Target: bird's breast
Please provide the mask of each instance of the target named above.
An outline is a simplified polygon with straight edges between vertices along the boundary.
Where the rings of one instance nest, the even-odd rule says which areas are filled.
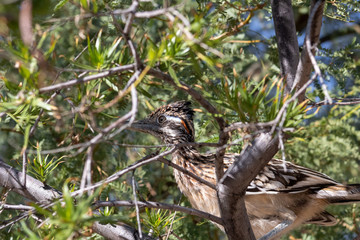
[[[199,182],[193,178],[175,169],[174,170],[174,176],[179,188],[184,195],[188,198],[192,206],[197,209],[210,213],[216,216],[220,216],[220,212],[219,210],[216,191],[213,189]],[[179,156],[174,155],[173,158],[173,162],[178,165],[191,172],[201,177],[200,169],[198,165],[195,165],[183,159]]]

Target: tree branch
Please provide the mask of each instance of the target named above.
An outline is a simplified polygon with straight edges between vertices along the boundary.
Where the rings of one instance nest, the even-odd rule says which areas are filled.
[[[280,1],[276,0],[272,0],[271,2],[273,19],[277,42],[280,62],[281,75],[286,78],[287,83],[285,89],[285,93],[289,93],[293,85],[299,60],[299,50],[296,32],[295,22],[294,17],[291,0],[284,0]]]
[[[237,239],[241,239],[245,240],[249,239],[253,240],[255,237],[252,231],[245,206],[244,197],[247,187],[260,170],[271,160],[278,150],[278,137],[273,137],[268,133],[262,133],[253,141],[252,145],[245,148],[225,174],[218,184],[218,193],[221,204],[220,203],[221,215],[227,235],[230,240]]]
[[[312,65],[305,43],[301,54],[301,58],[299,64],[298,64],[295,78],[294,83],[292,86],[292,91],[300,89],[308,80],[310,76],[312,69]],[[309,27],[309,32],[311,33],[310,40],[312,47],[317,43],[319,39],[322,22],[323,11],[325,3],[325,0],[312,0],[311,12],[314,11],[314,16],[313,21],[308,21]],[[299,102],[304,101],[305,97],[305,90],[298,98]],[[310,49],[314,55],[315,48]],[[315,3],[319,3],[315,9]]]
[[[19,205],[3,204],[4,205],[0,205],[0,209],[1,208],[12,210],[24,210],[22,211],[34,210],[35,208],[30,206],[19,204]]]
[[[61,192],[58,191],[45,184],[40,181],[29,176],[28,175],[25,187],[22,183],[22,173],[3,162],[0,158],[0,186],[2,187],[9,188],[13,191],[33,201],[44,203],[48,203],[52,200],[61,196]]]
[[[30,47],[32,47],[33,42],[32,21],[32,1],[30,0],[23,0],[19,9],[20,9],[19,18],[19,28],[21,37],[24,44]]]
[[[75,85],[84,83],[90,81],[109,76],[113,75],[117,73],[125,71],[134,69],[135,65],[134,63],[132,64],[126,65],[112,68],[100,73],[76,79],[70,80],[66,82],[48,86],[39,89],[39,93],[43,93],[51,91],[54,91],[70,87]]]
[[[220,208],[222,218],[227,235],[230,240],[235,239],[255,239],[246,210],[244,199],[245,192],[249,184],[259,172],[272,158],[278,152],[279,136],[278,134],[273,137],[268,133],[261,133],[254,141],[252,145],[245,148],[241,154],[234,163],[228,170],[218,184],[218,193],[220,201]],[[291,5],[291,1],[272,1],[272,5],[274,13],[274,19],[279,49],[279,53],[282,71],[290,81],[287,81],[285,88],[288,91],[295,88],[297,90],[293,97],[287,101],[279,112],[272,127],[272,134],[286,112],[288,104],[300,95],[304,93],[306,89],[313,80],[313,78],[309,80],[310,73],[312,64],[308,56],[303,51],[303,56],[302,61],[299,65],[303,64],[304,67],[309,67],[306,71],[302,71],[297,68],[294,83],[292,83],[297,65],[298,58],[296,53],[297,49],[297,43],[294,23],[292,24],[293,19]],[[320,31],[322,11],[323,4],[318,4],[314,11],[314,22],[309,19],[309,24],[311,24],[311,39],[316,43]],[[288,25],[290,22],[282,23],[287,18],[286,14],[291,15],[290,25],[294,25],[292,30],[281,25]],[[290,34],[290,40],[291,44],[285,42],[287,37],[284,33]],[[306,65],[303,58],[307,57],[310,65]],[[295,81],[300,77],[304,81]],[[286,8],[288,12],[283,12]],[[291,56],[292,52],[296,56]]]
[[[94,231],[107,239],[116,240],[140,240],[137,230],[127,225],[121,223],[115,224],[117,225],[111,224],[102,224],[99,222],[95,222],[92,227]]]
[[[323,93],[325,97],[325,101],[326,101],[331,104],[332,100],[327,90],[324,80],[322,76],[321,71],[316,61],[314,54],[317,48],[317,45],[318,41],[317,41],[313,43],[311,42],[311,38],[314,33],[311,32],[311,25],[314,21],[317,16],[316,14],[317,14],[318,9],[322,6],[323,6],[321,1],[317,1],[314,5],[312,11],[311,11],[308,24],[306,28],[305,46],[312,65],[315,71],[315,73],[318,77],[320,82]],[[319,36],[317,36],[318,40]]]

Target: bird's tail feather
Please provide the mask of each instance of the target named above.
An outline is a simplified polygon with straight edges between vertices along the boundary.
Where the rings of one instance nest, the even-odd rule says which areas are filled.
[[[333,226],[337,224],[337,221],[335,217],[326,211],[319,213],[311,218],[311,219],[305,222],[308,224],[314,224],[324,226]]]
[[[360,184],[350,184],[348,185],[340,185],[330,186],[326,188],[321,189],[317,194],[318,198],[324,198],[330,202],[332,204],[347,204],[360,202]]]

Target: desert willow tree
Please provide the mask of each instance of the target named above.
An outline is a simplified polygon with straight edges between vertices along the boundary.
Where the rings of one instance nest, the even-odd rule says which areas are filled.
[[[223,227],[228,239],[254,239],[244,202],[244,194],[250,183],[263,167],[277,154],[280,161],[287,160],[320,170],[340,181],[353,182],[359,178],[359,104],[359,45],[356,37],[359,5],[356,1],[226,1],[176,1],[62,0],[2,1],[0,23],[0,134],[1,238],[59,239],[95,238],[120,239],[218,239],[223,233],[213,223]],[[153,138],[126,130],[137,120],[144,117],[158,106],[179,100],[191,100],[195,113],[196,143],[187,143],[214,154],[216,183],[212,184],[170,161],[171,154],[184,145],[156,144]],[[192,208],[186,199],[182,197],[171,175],[171,167],[216,190],[222,215],[218,216]],[[358,206],[332,209],[341,224],[329,229],[312,226],[303,227],[302,231],[289,233],[297,237],[337,239],[344,236],[353,237],[357,234]],[[224,155],[228,152],[238,152],[240,156],[228,170],[224,169]],[[262,239],[270,239],[273,233],[290,223],[284,223]],[[269,34],[269,30],[275,29],[275,36]]]

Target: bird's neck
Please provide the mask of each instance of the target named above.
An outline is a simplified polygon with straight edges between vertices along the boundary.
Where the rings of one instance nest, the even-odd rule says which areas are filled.
[[[177,145],[176,155],[187,156],[198,155],[200,154],[194,145],[190,145],[195,143],[194,141],[194,137],[191,135],[184,134],[178,135],[179,134],[175,134],[173,135],[167,135],[165,139],[163,139],[164,142],[169,144],[173,144]]]
[[[200,153],[195,146],[189,145],[180,147],[179,148],[174,154],[174,157],[176,157],[177,161],[181,161],[177,163],[181,165],[188,164],[197,165],[211,162],[211,156],[206,156]]]
[[[176,152],[181,155],[191,156],[194,155],[200,155],[200,153],[196,148],[195,146],[189,145],[185,145],[187,146],[183,146],[179,147],[179,148]],[[184,144],[186,144],[185,142]]]

